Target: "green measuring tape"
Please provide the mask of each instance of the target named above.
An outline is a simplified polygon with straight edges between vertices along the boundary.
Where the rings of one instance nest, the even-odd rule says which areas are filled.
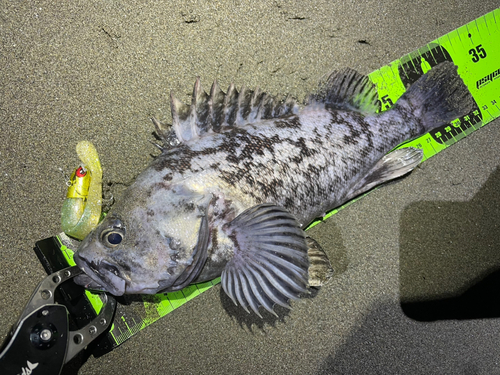
[[[410,147],[415,147],[423,150],[423,162],[496,118],[500,116],[500,8],[489,13],[433,41],[413,52],[373,72],[369,76],[370,80],[377,86],[379,97],[379,104],[382,111],[389,109],[406,90],[409,86],[433,67],[444,61],[451,61],[458,66],[458,72],[475,100],[475,105],[469,113],[418,138],[401,145],[397,148]],[[329,212],[323,219],[317,220],[310,224],[309,228],[328,218],[355,201],[355,199],[342,206]]]
[[[417,50],[371,73],[369,77],[378,88],[380,111],[387,110],[403,94],[410,85],[434,66],[444,61],[453,61],[458,67],[458,71],[473,97],[476,105],[470,113],[423,136],[398,147],[416,147],[423,150],[425,160],[441,151],[496,118],[500,115],[500,35],[500,8],[455,30]],[[208,289],[220,282],[219,278],[210,282],[192,285],[176,292],[141,297],[142,301],[131,300],[127,305],[118,305],[114,322],[108,336],[112,347],[116,347],[141,330]],[[71,265],[74,265],[72,248],[76,245],[67,237],[61,234],[58,238],[62,253]],[[99,295],[87,292],[87,297],[97,313],[102,305]],[[313,222],[309,228],[331,216],[351,203],[352,201],[328,213],[323,219]]]

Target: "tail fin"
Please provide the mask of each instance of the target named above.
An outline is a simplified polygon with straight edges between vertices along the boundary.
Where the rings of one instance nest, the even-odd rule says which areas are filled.
[[[416,81],[401,97],[393,108],[399,107],[410,113],[420,119],[425,129],[424,133],[469,113],[472,109],[474,101],[468,89],[460,77],[457,72],[457,67],[451,62],[444,62],[432,68],[428,73],[427,73]]]

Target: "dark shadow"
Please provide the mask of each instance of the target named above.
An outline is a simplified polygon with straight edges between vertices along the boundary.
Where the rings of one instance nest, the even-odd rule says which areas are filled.
[[[259,311],[262,316],[262,319],[258,316],[249,308],[250,313],[247,313],[240,305],[236,306],[229,296],[224,291],[222,287],[220,289],[220,299],[223,307],[227,314],[236,320],[241,327],[246,326],[249,331],[253,333],[253,326],[262,331],[264,331],[265,325],[275,327],[277,322],[284,322],[285,317],[289,315],[290,311],[283,307],[276,305],[274,309],[278,317],[273,315],[261,307]]]
[[[500,337],[493,332],[491,324],[482,324],[472,325],[468,322],[449,321],[436,323],[424,323],[409,319],[402,313],[398,303],[385,302],[371,306],[353,332],[346,338],[345,343],[333,351],[320,366],[317,374],[326,375],[367,375],[378,374],[389,375],[412,374],[448,374],[461,375],[498,374],[498,360],[497,349],[500,344]]]
[[[500,317],[500,301],[499,297],[500,285],[500,270],[492,273],[466,291],[461,295],[456,297],[444,299],[401,304],[404,313],[410,318],[421,321],[429,321],[451,319],[472,319],[493,318]]]
[[[274,306],[274,311],[278,316],[276,317],[261,307],[258,309],[263,318],[258,317],[249,307],[250,313],[247,313],[240,305],[236,306],[231,299],[224,291],[222,287],[220,289],[220,297],[222,306],[229,316],[236,320],[241,327],[245,326],[252,333],[254,327],[264,332],[266,326],[275,327],[277,322],[284,323],[286,317],[290,314],[290,310],[281,306],[277,305]],[[311,287],[308,293],[301,294],[300,298],[303,299],[312,298],[316,297],[319,292],[320,288]],[[290,301],[291,308],[293,308],[294,301]]]
[[[410,318],[421,321],[428,321],[448,319],[476,319],[500,317],[500,301],[499,297],[500,283],[500,169],[497,168],[474,198],[468,202],[419,202],[408,206],[402,214],[400,226],[400,300],[403,311]]]

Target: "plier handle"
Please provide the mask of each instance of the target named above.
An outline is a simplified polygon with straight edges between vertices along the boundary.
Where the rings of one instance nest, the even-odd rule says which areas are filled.
[[[58,271],[48,276],[40,282],[29,300],[20,317],[0,351],[0,368],[3,375],[27,375],[33,372],[37,375],[50,374],[60,374],[62,367],[78,353],[107,329],[111,323],[116,307],[116,300],[112,297],[102,293],[103,305],[98,316],[84,327],[75,331],[69,331],[69,325],[68,310],[64,305],[55,303],[54,292],[64,282],[84,272],[76,266],[72,266]]]

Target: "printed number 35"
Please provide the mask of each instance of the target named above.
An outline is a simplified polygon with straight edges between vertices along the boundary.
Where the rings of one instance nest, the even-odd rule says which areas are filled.
[[[476,49],[470,49],[469,51],[469,55],[472,55],[472,60],[475,64],[477,62],[481,59],[483,59],[487,56],[486,52],[482,46],[483,45],[479,45],[474,48]]]

